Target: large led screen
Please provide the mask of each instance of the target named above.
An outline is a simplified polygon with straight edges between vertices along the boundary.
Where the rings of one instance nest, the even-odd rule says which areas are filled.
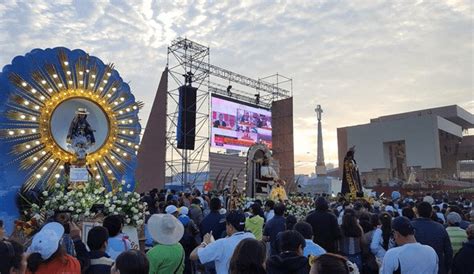
[[[211,143],[212,147],[244,151],[247,151],[248,147],[259,141],[265,143],[270,149],[272,146],[272,135],[271,112],[267,109],[237,101],[216,95],[212,95],[211,120]]]

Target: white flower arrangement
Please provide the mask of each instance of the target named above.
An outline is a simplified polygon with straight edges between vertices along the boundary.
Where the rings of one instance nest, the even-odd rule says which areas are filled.
[[[30,203],[30,210],[23,212],[27,215],[32,215],[39,214],[48,217],[58,210],[62,211],[66,210],[71,211],[71,215],[74,221],[81,221],[94,217],[94,213],[89,212],[93,205],[98,204],[103,204],[105,209],[103,213],[106,215],[122,215],[127,225],[140,226],[144,224],[145,217],[147,210],[146,203],[140,202],[140,194],[131,191],[123,192],[120,187],[109,192],[103,187],[101,182],[91,181],[87,183],[66,188],[65,183],[57,182],[50,188],[42,192],[42,202],[38,203]]]

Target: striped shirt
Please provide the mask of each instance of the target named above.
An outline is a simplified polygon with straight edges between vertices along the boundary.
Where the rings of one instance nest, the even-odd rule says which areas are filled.
[[[446,228],[446,230],[450,239],[454,255],[461,249],[463,242],[467,242],[467,236],[466,231],[456,226],[450,226]]]

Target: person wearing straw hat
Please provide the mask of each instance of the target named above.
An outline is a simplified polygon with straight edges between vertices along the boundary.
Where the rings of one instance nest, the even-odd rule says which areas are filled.
[[[147,228],[153,239],[157,244],[150,250],[146,254],[150,264],[150,274],[167,273],[183,273],[184,267],[185,252],[182,246],[179,242],[184,233],[184,228],[181,222],[177,218],[170,214],[153,214],[148,221]]]

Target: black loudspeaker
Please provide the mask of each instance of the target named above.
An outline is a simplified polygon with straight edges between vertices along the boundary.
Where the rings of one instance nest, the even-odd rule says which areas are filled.
[[[178,115],[177,138],[177,148],[183,149],[194,150],[195,144],[195,136],[196,114],[196,104],[197,88],[187,85],[179,87],[179,111]]]

